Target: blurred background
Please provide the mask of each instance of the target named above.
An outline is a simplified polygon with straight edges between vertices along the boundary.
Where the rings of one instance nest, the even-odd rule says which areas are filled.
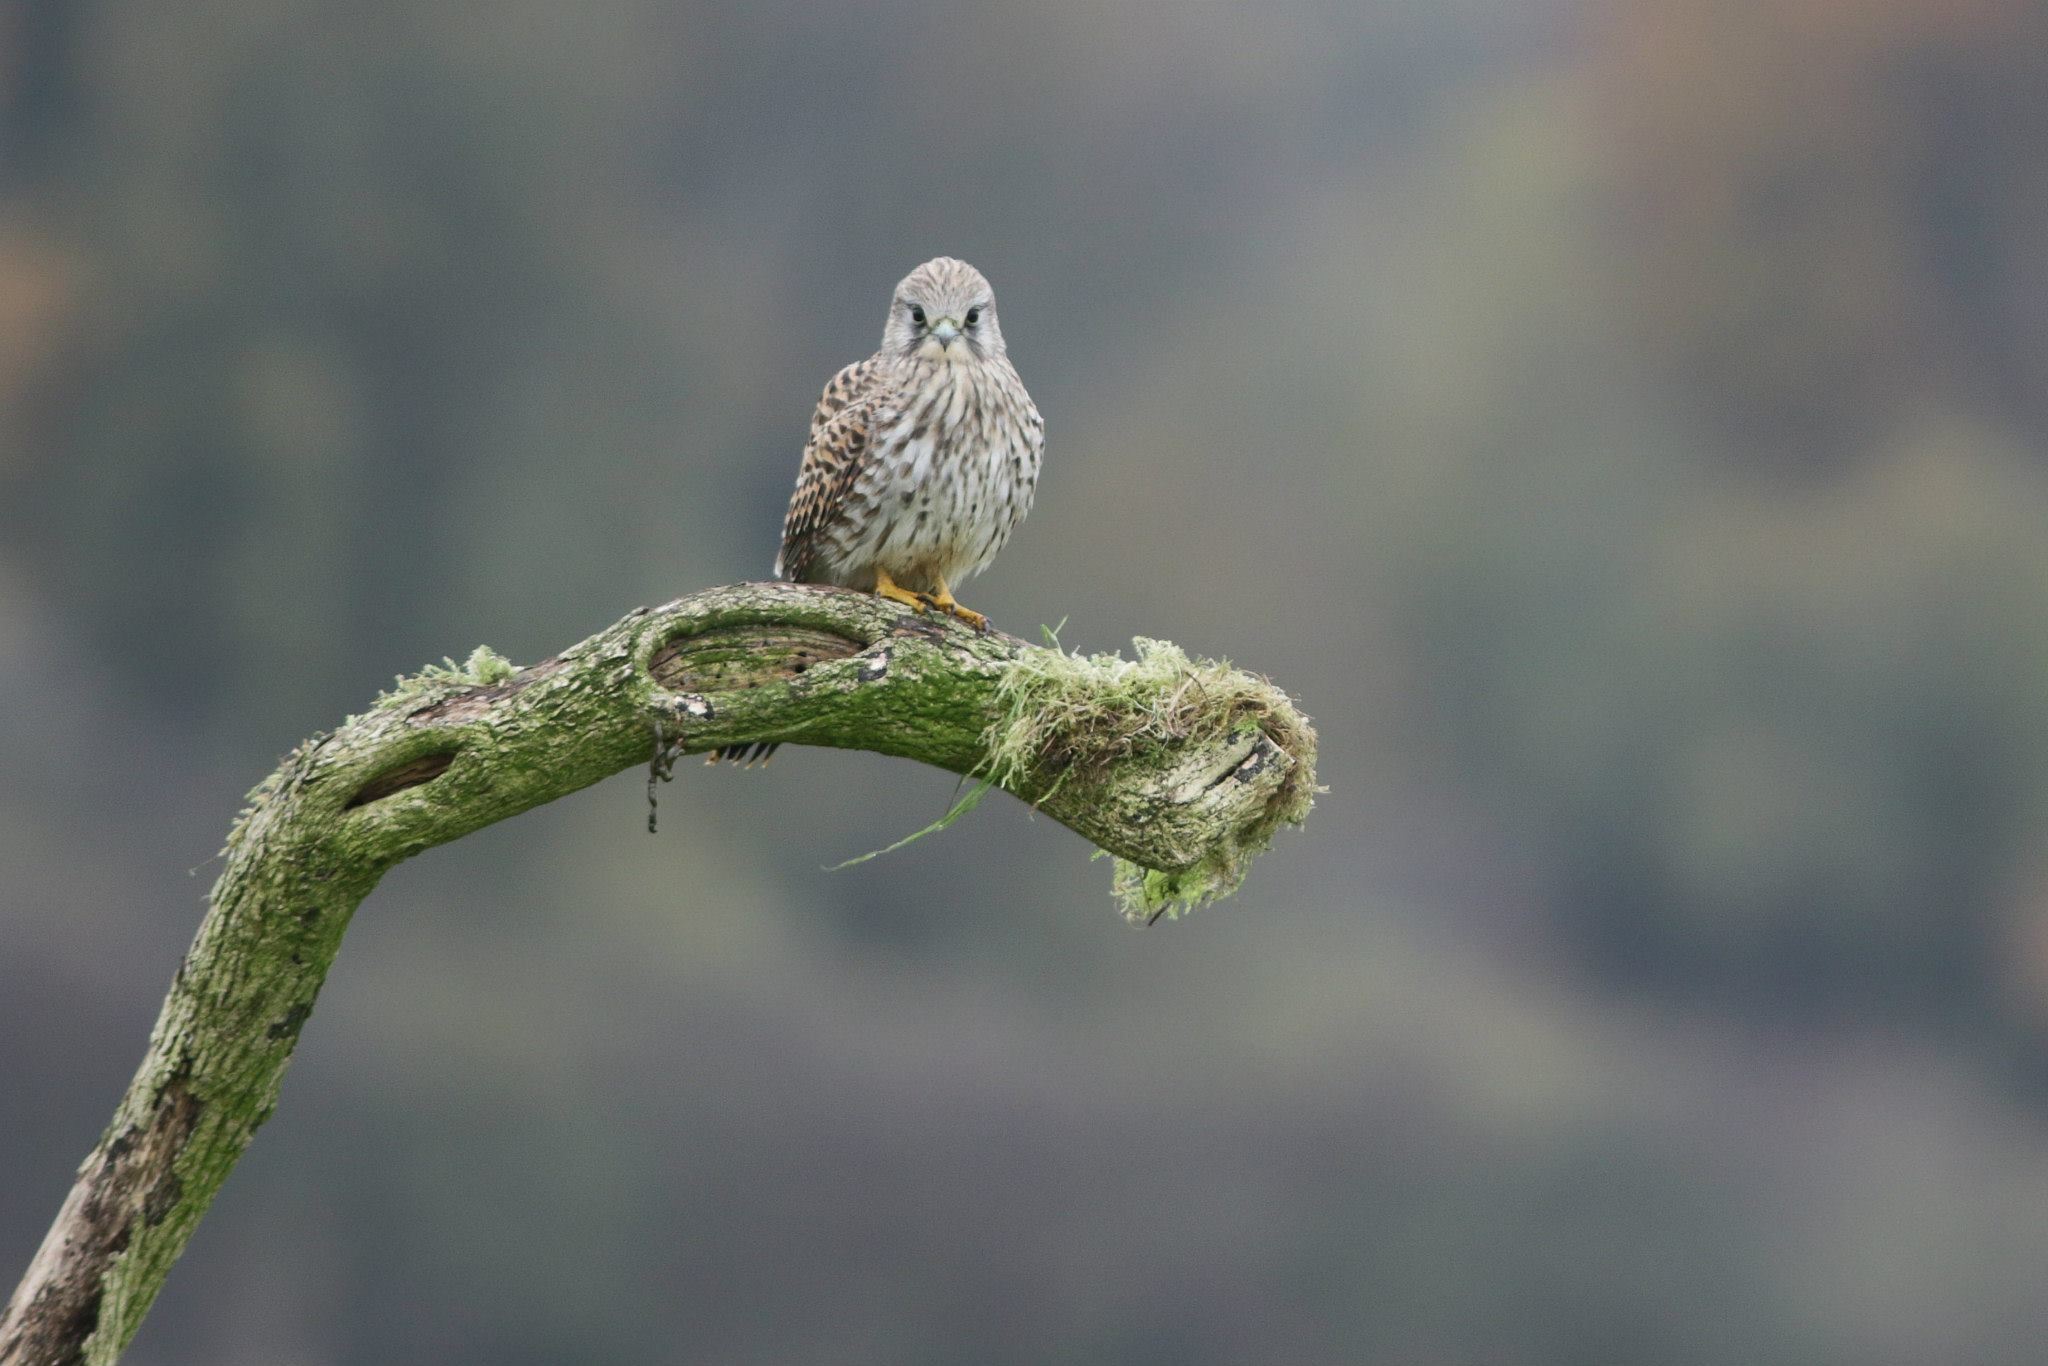
[[[886,859],[822,871],[934,820],[955,780],[870,756],[788,748],[766,771],[682,770],[650,839],[636,772],[401,867],[361,910],[269,1124],[213,1209],[131,1353],[134,1363],[1700,1363],[1997,1363],[2039,1360],[2048,1273],[2048,11],[2030,0],[1344,0],[798,4],[547,0],[12,0],[0,13],[0,1283],[13,1284],[137,1061],[242,794],[290,747],[420,664],[485,644],[530,663],[646,604],[768,570],[811,403],[832,369],[873,349],[893,282],[941,251],[983,267],[1051,436],[1038,510],[969,600],[1010,631],[1101,651],[1153,634],[1270,674],[1318,719],[1328,794],[1228,903],[1143,933],[1123,927],[1083,842],[1007,800]]]

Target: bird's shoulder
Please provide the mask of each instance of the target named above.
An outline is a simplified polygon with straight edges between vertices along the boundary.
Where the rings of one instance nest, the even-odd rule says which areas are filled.
[[[852,472],[869,449],[871,436],[899,408],[904,380],[901,367],[889,356],[879,354],[844,367],[828,383],[814,412],[800,477],[834,480]]]
[[[878,354],[845,366],[834,375],[824,388],[811,420],[809,441],[815,445],[826,428],[836,423],[847,427],[868,418],[876,407],[894,395],[900,384],[897,368],[887,356]]]
[[[865,464],[874,428],[890,409],[900,391],[901,378],[889,357],[877,355],[842,368],[827,384],[814,412],[796,486],[785,521],[782,572],[795,579],[804,579],[815,554],[817,535],[834,519]]]

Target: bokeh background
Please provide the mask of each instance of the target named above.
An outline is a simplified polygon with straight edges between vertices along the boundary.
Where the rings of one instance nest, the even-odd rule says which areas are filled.
[[[1012,631],[1102,650],[1151,634],[1270,673],[1318,718],[1329,794],[1232,901],[1175,926],[1127,930],[1081,840],[1005,800],[895,855],[826,872],[937,817],[954,780],[874,757],[790,748],[765,772],[684,770],[650,839],[635,773],[403,866],[361,910],[268,1126],[210,1214],[131,1354],[136,1363],[1587,1363],[2010,1363],[2041,1359],[2048,1284],[2048,12],[2032,0],[1051,0],[713,4],[700,0],[11,0],[0,20],[0,1283],[13,1283],[136,1061],[242,793],[295,741],[357,709],[395,674],[482,643],[529,663],[649,602],[767,571],[810,404],[833,368],[872,349],[892,283],[940,251],[984,267],[1051,437],[1038,510],[970,600]]]

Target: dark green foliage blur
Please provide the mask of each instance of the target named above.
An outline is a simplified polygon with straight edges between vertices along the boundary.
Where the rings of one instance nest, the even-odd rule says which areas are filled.
[[[1271,674],[1317,718],[1329,793],[1230,902],[1149,933],[1124,929],[1082,842],[1005,800],[888,858],[825,873],[942,815],[954,780],[871,757],[786,748],[764,772],[679,771],[651,840],[636,774],[403,867],[364,907],[302,1044],[281,1106],[200,1232],[129,1358],[138,1363],[968,1362],[2023,1363],[2048,1332],[2048,569],[2048,12],[2023,0],[1675,0],[861,3],[17,0],[0,10],[0,1180],[0,1287],[27,1261],[135,1062],[241,795],[297,739],[363,707],[396,674],[483,643],[529,663],[648,602],[767,571],[810,405],[831,370],[873,348],[892,283],[940,251],[984,268],[1050,435],[1039,508],[969,601],[1010,631],[1096,651],[1152,635]]]

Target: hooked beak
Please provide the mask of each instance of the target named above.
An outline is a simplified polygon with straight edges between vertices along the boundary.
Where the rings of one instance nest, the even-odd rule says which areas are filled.
[[[930,327],[929,334],[943,344],[947,344],[960,335],[960,326],[957,320],[949,317],[937,319]]]

